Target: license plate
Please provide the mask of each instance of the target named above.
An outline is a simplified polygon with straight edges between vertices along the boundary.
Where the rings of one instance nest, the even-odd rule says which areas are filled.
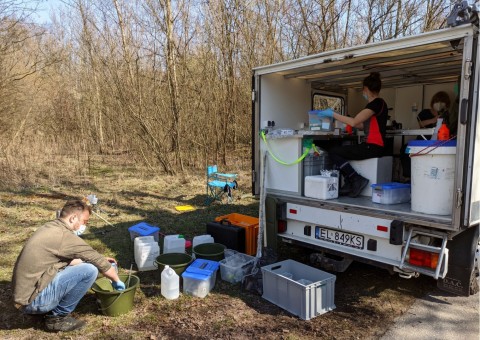
[[[325,227],[316,226],[315,234],[315,238],[325,241],[341,245],[358,249],[363,249],[364,243],[364,236],[354,234],[332,229],[324,228]]]

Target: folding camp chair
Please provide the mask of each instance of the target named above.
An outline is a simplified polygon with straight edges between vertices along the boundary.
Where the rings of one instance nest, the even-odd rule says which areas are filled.
[[[217,165],[207,166],[207,196],[206,203],[207,205],[211,204],[214,200],[222,201],[223,196],[226,195],[227,199],[227,204],[233,201],[232,189],[237,189],[238,185],[236,180],[238,176],[237,174],[221,173],[218,172]]]

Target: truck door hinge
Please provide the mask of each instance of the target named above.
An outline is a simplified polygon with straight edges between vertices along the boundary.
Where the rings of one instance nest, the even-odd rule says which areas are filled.
[[[473,64],[471,60],[469,59],[468,58],[465,62],[464,69],[464,76],[465,80],[466,80],[470,79],[472,72],[472,66]]]
[[[461,189],[457,189],[456,196],[456,200],[457,208],[461,207],[463,198],[463,193]]]
[[[252,183],[255,183],[256,181],[256,171],[254,170],[252,170]]]
[[[252,102],[256,101],[256,91],[254,90],[252,90]]]

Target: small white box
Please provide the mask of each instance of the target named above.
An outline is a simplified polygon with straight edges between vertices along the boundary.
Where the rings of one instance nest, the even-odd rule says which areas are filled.
[[[324,176],[318,175],[320,176],[305,176],[305,196],[308,197],[322,199],[333,199],[338,198],[338,177],[330,177]]]

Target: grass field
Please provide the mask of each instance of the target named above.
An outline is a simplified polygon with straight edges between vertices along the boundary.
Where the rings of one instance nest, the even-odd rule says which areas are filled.
[[[103,255],[117,258],[122,273],[127,273],[133,261],[133,243],[129,238],[128,227],[140,221],[159,226],[164,234],[183,234],[188,240],[205,232],[205,224],[218,216],[234,212],[258,217],[258,201],[250,195],[249,173],[240,171],[239,189],[233,193],[236,199],[233,204],[213,204],[205,207],[205,180],[203,172],[186,176],[167,177],[142,174],[134,168],[98,166],[87,175],[61,182],[53,187],[39,184],[29,190],[0,192],[0,307],[2,311],[0,319],[0,338],[21,339],[66,338],[84,339],[97,338],[105,339],[218,338],[249,338],[294,339],[317,338],[344,339],[375,338],[384,333],[395,317],[405,312],[414,299],[433,287],[433,281],[426,278],[407,281],[389,275],[385,271],[365,265],[355,264],[346,272],[337,275],[335,303],[337,307],[334,311],[305,322],[275,306],[254,293],[243,291],[239,285],[232,285],[217,278],[215,289],[204,300],[182,295],[178,300],[168,301],[160,295],[160,273],[156,271],[137,273],[142,283],[136,293],[134,311],[119,317],[105,317],[99,312],[94,294],[89,292],[81,301],[73,315],[89,322],[85,329],[67,334],[51,334],[43,331],[42,319],[23,315],[12,306],[10,284],[13,265],[23,244],[33,231],[47,221],[52,219],[68,198],[79,198],[94,192],[99,199],[100,215],[115,226],[110,226],[96,216],[91,217],[84,239]],[[292,253],[290,249],[280,254],[280,258],[294,258],[301,261],[307,261],[308,253],[301,250]],[[182,213],[175,210],[176,205],[192,204],[197,210]]]

